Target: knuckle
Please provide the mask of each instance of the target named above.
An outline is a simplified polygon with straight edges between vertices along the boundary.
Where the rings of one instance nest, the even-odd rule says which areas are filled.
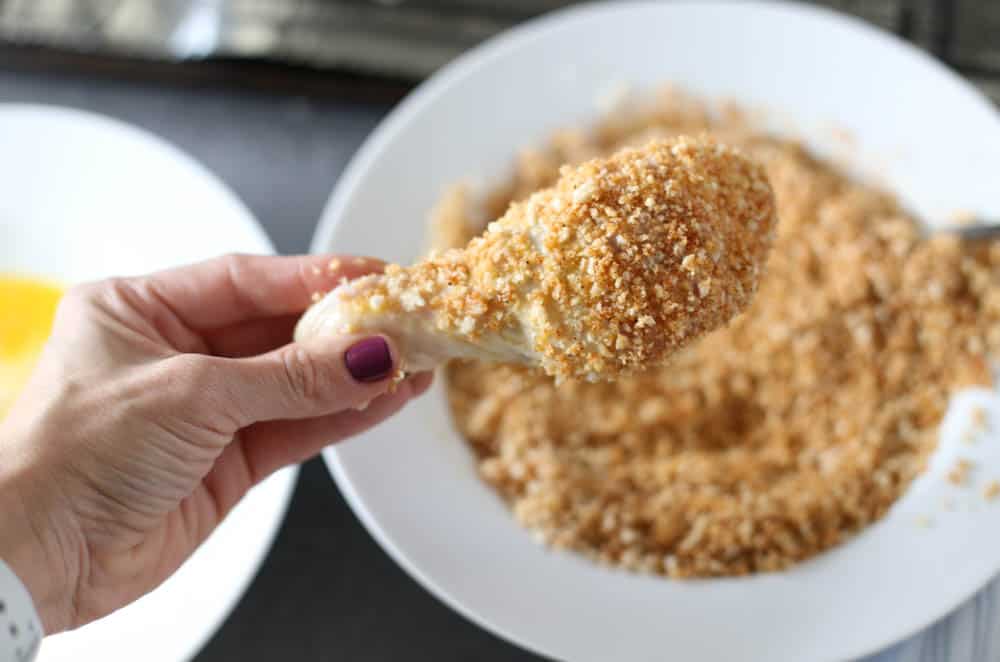
[[[129,301],[132,290],[132,283],[128,278],[114,277],[97,281],[76,285],[69,290],[64,298],[68,307],[80,309],[117,309],[119,303]]]
[[[105,298],[108,291],[116,288],[115,283],[117,279],[107,279],[105,280],[83,283],[75,285],[68,289],[63,297],[63,301],[66,307],[81,307],[90,306],[100,301]]]
[[[69,321],[73,326],[77,326],[84,320],[91,318],[99,311],[114,308],[113,303],[115,299],[119,298],[124,279],[116,278],[84,283],[75,285],[68,289],[60,300],[57,310],[56,321]]]
[[[253,287],[255,278],[254,271],[254,256],[238,253],[232,253],[220,258],[225,270],[227,286],[232,297],[239,307],[249,312],[253,311],[255,307],[246,292]]]
[[[235,285],[243,282],[247,274],[252,271],[254,257],[250,255],[242,253],[230,253],[220,258],[228,271],[229,277]]]
[[[247,253],[235,252],[230,252],[223,255],[220,259],[226,262],[234,264],[244,265],[253,257]]]
[[[294,344],[282,350],[280,356],[285,382],[292,396],[298,399],[315,400],[318,390],[318,379],[315,363],[304,349]]]
[[[231,397],[223,363],[215,357],[193,353],[175,355],[158,363],[149,380],[143,384],[144,390],[150,392],[153,411],[159,415],[169,414],[178,415],[206,430],[225,435],[233,432],[240,427],[238,421],[248,413],[240,409],[238,398]]]
[[[183,406],[201,405],[213,399],[214,373],[212,357],[196,354],[181,354],[170,358],[164,364],[165,370],[160,374],[161,387],[167,389]]]
[[[286,385],[292,397],[299,400],[311,402],[321,402],[325,400],[331,395],[333,379],[327,370],[301,346],[293,344],[283,349],[280,354]]]
[[[123,277],[113,277],[80,286],[84,291],[88,298],[94,300],[101,300],[118,297],[131,288],[131,280]]]

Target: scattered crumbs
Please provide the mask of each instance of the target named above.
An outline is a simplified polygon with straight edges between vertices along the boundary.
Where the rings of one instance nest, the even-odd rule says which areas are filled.
[[[421,312],[427,327],[464,341],[500,344],[502,352],[490,347],[485,355],[525,356],[559,381],[576,378],[605,382],[664,363],[684,346],[728,322],[750,304],[771,246],[777,219],[772,191],[763,168],[732,148],[709,139],[681,136],[627,148],[558,171],[559,178],[515,204],[460,250],[446,251],[405,268],[388,266],[383,274],[354,289],[353,294],[384,297],[386,311]],[[371,315],[372,306],[351,307],[351,315]],[[648,296],[658,286],[665,289],[666,299]],[[682,274],[678,247],[687,251]],[[672,196],[664,193],[665,180],[673,183]]]
[[[512,204],[557,181],[561,163],[577,163],[658,137],[714,131],[722,141],[741,148],[765,167],[776,195],[780,227],[757,296],[743,315],[674,356],[671,365],[596,384],[571,379],[557,386],[550,377],[516,366],[457,361],[446,366],[448,396],[456,425],[478,457],[482,476],[509,506],[515,521],[561,548],[571,549],[600,564],[630,568],[648,563],[656,573],[678,578],[745,574],[782,570],[835,546],[884,516],[926,466],[939,441],[939,426],[953,392],[962,387],[991,384],[988,363],[967,343],[971,337],[983,342],[990,355],[1000,351],[1000,316],[1000,247],[994,242],[963,243],[947,233],[926,234],[888,192],[851,177],[810,153],[804,144],[760,133],[751,122],[719,120],[712,105],[674,92],[586,129],[559,133],[514,166],[512,174],[484,196],[484,216],[499,216]],[[434,220],[453,230],[454,242],[437,245],[442,251],[464,245],[485,225],[454,205]],[[677,299],[672,284],[643,282],[646,297],[683,310],[701,299]],[[1000,507],[981,498],[978,480],[974,491],[949,490],[958,511]],[[638,333],[634,326],[609,327],[609,352],[629,351]],[[768,123],[798,133],[786,115],[772,112]],[[663,257],[674,261],[699,251],[689,244]],[[922,510],[943,522],[947,515],[935,501]],[[663,184],[665,203],[679,199],[682,190]],[[626,544],[621,535],[627,526],[639,535]],[[558,198],[571,210],[572,191]],[[705,246],[708,270],[714,250]],[[485,325],[497,311],[492,310],[479,321]]]
[[[323,298],[323,294],[318,291],[316,291],[311,294],[311,299],[313,303],[317,303],[318,302]]]
[[[826,128],[829,136],[835,141],[843,146],[853,149],[857,146],[857,139],[854,133],[848,129],[838,126],[830,126]]]
[[[954,485],[964,485],[967,481],[973,464],[968,460],[964,459],[959,459],[946,475],[947,480]]]
[[[340,280],[339,281],[339,286],[345,286],[349,283],[349,279],[345,276],[341,276]]]
[[[355,257],[353,260],[353,264],[356,266],[364,266],[368,265],[369,261],[367,258],[361,257]]]
[[[929,516],[925,515],[918,515],[915,521],[916,525],[922,528],[929,528],[932,524],[932,520]]]
[[[311,270],[312,274],[317,276],[321,274],[321,269],[315,265],[311,267]]]
[[[342,265],[342,261],[338,258],[334,258],[330,260],[327,266],[329,272],[332,273],[336,272]]]
[[[387,390],[387,393],[394,393],[398,388],[400,383],[402,383],[408,376],[406,372],[402,369],[398,369],[392,378]]]
[[[985,499],[992,500],[996,498],[1000,493],[1000,481],[995,480],[991,480],[984,486],[982,494]]]
[[[972,409],[972,421],[973,425],[976,430],[982,430],[986,429],[988,421],[987,413],[986,409],[980,406],[978,406]]]

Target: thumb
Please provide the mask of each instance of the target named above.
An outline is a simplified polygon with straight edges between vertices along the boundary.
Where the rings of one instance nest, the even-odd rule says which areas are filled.
[[[317,337],[307,342],[293,343],[259,356],[241,359],[228,359],[226,395],[233,408],[233,415],[241,427],[265,420],[306,418],[325,415],[347,409],[361,407],[388,390],[398,373],[399,354],[390,338],[379,335],[366,337],[352,336]]]

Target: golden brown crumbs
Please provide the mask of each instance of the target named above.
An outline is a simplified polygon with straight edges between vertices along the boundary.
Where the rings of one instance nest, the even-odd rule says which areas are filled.
[[[620,150],[610,156],[559,169],[558,182],[510,205],[506,212],[464,247],[447,250],[408,267],[388,266],[384,273],[354,282],[351,297],[340,302],[339,316],[373,327],[388,316],[419,311],[436,334],[451,339],[458,348],[500,348],[558,378],[608,379],[657,366],[691,340],[719,327],[746,307],[757,288],[776,225],[773,195],[762,168],[732,149],[707,138],[676,137]],[[439,213],[466,206],[454,193],[438,206]],[[441,237],[454,240],[468,232],[465,222]]]
[[[961,486],[967,483],[972,466],[970,461],[963,459],[959,459],[953,466],[946,475],[947,480],[954,485]]]
[[[928,462],[950,394],[960,387],[990,383],[986,354],[1000,350],[1000,243],[964,245],[945,236],[924,239],[918,225],[888,193],[852,180],[796,142],[763,135],[693,99],[668,91],[647,105],[632,107],[598,124],[592,131],[561,131],[546,145],[523,154],[511,179],[486,199],[486,216],[556,180],[559,167],[650,139],[707,130],[763,163],[774,189],[780,222],[774,248],[755,302],[726,328],[681,352],[670,366],[610,383],[567,382],[557,387],[550,379],[516,367],[453,362],[447,372],[450,401],[457,426],[479,455],[481,476],[507,500],[517,520],[553,547],[573,549],[603,563],[677,577],[735,575],[785,568],[836,545],[883,516]],[[453,228],[459,245],[478,230],[473,212],[455,205],[435,225]]]
[[[312,266],[311,269],[311,273],[316,276],[320,275],[322,273],[320,268],[316,266]]]
[[[342,261],[338,258],[332,258],[328,264],[327,267],[329,273],[334,273],[340,269],[342,265]]]
[[[986,484],[983,490],[983,497],[988,500],[994,500],[1000,493],[1000,481],[992,480]]]
[[[986,430],[988,423],[988,415],[986,409],[982,407],[975,407],[972,411],[972,422],[975,429],[980,430]]]
[[[315,303],[321,300],[324,296],[322,292],[316,291],[311,294],[311,300],[314,304]]]

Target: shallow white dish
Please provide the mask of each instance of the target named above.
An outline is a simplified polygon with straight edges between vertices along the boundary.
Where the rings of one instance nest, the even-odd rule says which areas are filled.
[[[992,392],[968,392],[956,400],[943,426],[941,445],[929,470],[883,520],[847,544],[784,573],[737,579],[676,582],[608,570],[566,553],[551,553],[535,544],[476,475],[472,456],[452,428],[440,383],[431,394],[362,438],[326,451],[327,462],[353,508],[384,548],[430,591],[475,622],[530,649],[566,660],[838,660],[873,652],[936,620],[986,583],[1000,568],[1000,505],[986,503],[978,493],[983,481],[1000,477],[1000,405]],[[829,12],[785,4],[621,3],[572,9],[529,23],[478,48],[426,82],[387,118],[357,155],[331,198],[312,249],[376,255],[405,263],[417,256],[424,234],[426,213],[446,184],[465,177],[488,178],[509,168],[517,147],[542,139],[551,129],[596,116],[595,97],[623,81],[642,89],[670,80],[697,94],[780,111],[774,128],[788,130],[790,121],[822,152],[837,152],[836,127],[850,131],[882,179],[916,212],[933,223],[960,209],[1000,218],[997,174],[1000,170],[1000,117],[976,90],[922,53],[863,24]],[[944,481],[975,401],[987,407],[994,422],[990,439],[960,452],[977,463],[976,488],[960,490]],[[923,516],[934,520],[931,528],[917,525]],[[956,503],[954,512],[943,511],[947,498]]]
[[[274,248],[248,211],[215,176],[184,154],[147,133],[112,120],[74,110],[36,106],[0,105],[0,179],[4,192],[0,197],[0,271],[25,272],[69,284],[114,275],[138,274],[231,252],[272,253]],[[221,624],[256,573],[282,521],[294,485],[296,469],[279,472],[253,490],[183,568],[156,591],[107,618],[76,631],[46,638],[40,650],[40,662],[92,660],[131,662],[176,662],[191,658]]]

